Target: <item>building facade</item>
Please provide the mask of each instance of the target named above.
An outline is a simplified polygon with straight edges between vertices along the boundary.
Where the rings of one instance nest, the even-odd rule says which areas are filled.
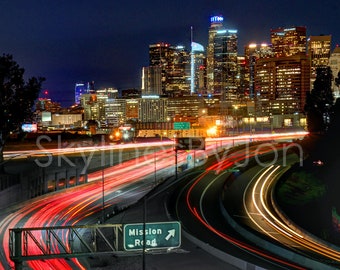
[[[270,58],[274,56],[272,48],[272,46],[264,43],[260,44],[252,43],[244,47],[246,48],[245,49],[244,53],[245,57],[245,73],[244,77],[245,91],[245,95],[249,97],[249,99],[254,99],[255,87],[255,65],[258,59],[265,58]]]
[[[307,47],[306,46],[307,42],[306,33],[306,27],[302,26],[297,26],[295,27],[285,28],[279,27],[281,28],[271,29],[271,42],[273,49],[274,55],[277,57],[282,57],[291,56],[299,54],[306,54]]]
[[[310,88],[313,89],[313,84],[315,80],[316,76],[316,69],[320,67],[327,67],[329,64],[329,60],[331,52],[331,35],[322,35],[320,36],[310,36],[308,40],[308,54],[310,58],[311,68],[311,84]]]
[[[221,93],[222,97],[232,99],[237,91],[237,77],[238,73],[237,56],[237,45],[238,39],[237,34],[237,30],[228,30],[223,25],[223,16],[214,16],[210,18],[211,24],[209,30],[207,54],[207,91],[210,93]]]
[[[162,98],[158,96],[146,96],[139,99],[138,112],[138,120],[142,122],[165,122],[167,121],[167,117],[168,99],[166,98]]]
[[[190,93],[190,52],[186,50],[184,46],[172,46],[166,43],[149,44],[149,70],[144,70],[143,83],[146,92],[150,92],[147,87],[150,85],[156,86],[159,82],[159,72],[160,70],[161,86],[161,94],[164,95],[171,96],[181,91]],[[156,87],[154,92],[159,92],[159,88]],[[152,78],[152,76],[156,76],[156,78]],[[150,69],[151,66],[154,69]]]
[[[254,90],[255,112],[256,116],[264,116],[285,115],[288,117],[296,115],[301,115],[304,111],[306,94],[310,89],[310,59],[307,55],[306,27],[293,27],[289,28],[279,28],[271,30],[271,44],[270,49],[259,50],[258,46],[248,49],[250,68],[251,70],[255,61],[254,77],[254,81],[251,74],[249,75],[250,87],[250,91]]]
[[[192,94],[197,93],[201,93],[206,91],[206,58],[204,48],[201,44],[195,42],[191,42],[191,58],[190,79],[190,93]]]
[[[306,96],[306,94],[310,89],[310,63],[308,57],[305,55],[295,55],[293,56],[285,57],[263,58],[257,60],[255,70],[255,99],[256,113],[258,116],[263,115],[267,116],[269,115],[296,114],[303,113]]]
[[[86,82],[88,83],[81,82],[77,82],[75,85],[75,104],[80,104],[81,95],[84,94],[89,94],[94,92],[94,83],[93,81],[91,82]]]
[[[160,65],[155,65],[157,66],[153,66],[143,67],[142,70],[142,88],[141,86],[142,95],[162,95],[162,69]]]
[[[334,78],[332,82],[332,88],[334,93],[334,97],[339,99],[340,95],[340,87],[336,85],[335,79],[338,77],[340,70],[340,47],[337,46],[333,51],[331,54],[329,61],[329,65],[332,71],[333,76]]]

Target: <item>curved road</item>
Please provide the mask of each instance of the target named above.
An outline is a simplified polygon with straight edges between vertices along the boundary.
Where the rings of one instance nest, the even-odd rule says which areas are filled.
[[[268,149],[261,147],[262,153],[260,153],[255,149],[250,149],[247,156],[239,152],[229,156],[211,167],[184,187],[176,203],[176,211],[184,229],[206,243],[236,257],[240,257],[247,261],[269,269],[322,269],[332,269],[331,266],[320,263],[329,259],[339,262],[339,252],[326,244],[310,237],[306,234],[292,229],[290,224],[284,223],[282,218],[276,213],[272,198],[272,188],[275,182],[289,167],[270,164],[266,167],[253,164],[237,178],[237,172],[231,173],[226,170],[243,159],[253,155],[256,156],[273,150],[268,144]],[[268,248],[261,248],[260,245],[269,246],[266,241],[255,243],[246,236],[243,229],[248,226],[256,230],[255,235],[263,234],[265,238],[269,238],[280,247],[268,250]],[[241,230],[234,229],[237,225],[227,222],[228,216],[221,205],[221,192],[224,188],[224,202],[227,212],[241,224],[245,224]],[[299,161],[295,155],[289,155],[287,159],[281,159],[274,155],[269,157],[269,161],[274,160],[278,163],[290,164]],[[301,260],[297,260],[293,252],[304,255]],[[287,256],[285,249],[294,250]]]
[[[134,201],[143,196],[155,183],[152,181],[136,186],[131,186],[132,183],[139,183],[148,176],[152,176],[156,174],[156,169],[155,165],[157,165],[157,175],[165,170],[167,174],[173,175],[174,165],[174,157],[173,152],[164,150],[157,153],[157,155],[152,154],[99,171],[89,175],[89,183],[49,194],[34,199],[19,205],[14,206],[1,213],[0,230],[0,239],[2,248],[0,250],[0,269],[8,269],[13,267],[13,263],[9,260],[8,239],[8,229],[19,227],[37,227],[61,225],[68,225],[94,223],[102,210],[104,204],[105,209],[113,205]],[[55,260],[33,261],[28,263],[29,267],[35,269],[84,269],[77,259],[66,260],[60,259],[53,259]],[[231,139],[224,142],[213,141],[207,148],[205,152],[210,155],[216,152],[215,148],[231,146]],[[230,166],[224,162],[214,167],[215,172],[222,172]],[[184,152],[179,154],[178,163],[185,162],[188,154]],[[239,143],[243,143],[249,140],[249,136],[237,138]],[[240,155],[232,162],[244,160],[244,155]],[[104,189],[105,196],[103,199],[103,183],[105,182]],[[265,136],[261,137],[257,140],[266,140]],[[122,188],[130,185],[126,190]],[[291,137],[291,134],[282,137]],[[279,138],[282,135],[274,135]],[[301,133],[294,136],[301,136]],[[33,250],[29,252],[37,252]]]

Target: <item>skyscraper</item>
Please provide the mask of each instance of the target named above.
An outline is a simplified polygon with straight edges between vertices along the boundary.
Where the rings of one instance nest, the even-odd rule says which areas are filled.
[[[80,99],[82,94],[87,94],[94,93],[94,83],[93,81],[91,82],[86,82],[88,83],[81,82],[77,82],[75,85],[75,104],[80,104]]]
[[[255,69],[255,90],[254,88],[256,111],[257,115],[261,114],[266,116],[273,115],[286,115],[287,119],[293,119],[293,116],[303,112],[306,97],[306,93],[310,90],[310,62],[306,52],[307,44],[305,27],[294,27],[290,28],[278,28],[271,31],[271,37],[273,56],[268,58],[260,58],[256,60]]]
[[[310,36],[308,40],[308,54],[310,58],[311,68],[311,89],[313,88],[313,84],[315,80],[316,76],[316,69],[322,67],[327,67],[329,63],[329,60],[331,52],[331,35],[322,35],[318,36]]]
[[[142,72],[142,95],[162,95],[162,69],[160,65],[157,65],[153,66],[143,67]]]
[[[307,46],[306,39],[306,27],[302,26],[298,26],[296,27],[271,29],[271,43],[273,47],[274,55],[277,57],[282,57],[296,55],[301,53],[306,55],[306,44]]]
[[[79,82],[75,84],[75,104],[80,104],[81,95],[84,94],[88,94],[89,92],[88,85],[82,82]]]
[[[254,98],[255,88],[255,69],[256,61],[261,58],[268,58],[273,57],[273,55],[272,46],[264,43],[260,44],[257,44],[253,43],[246,46],[245,47],[245,53],[244,51],[245,59],[245,91],[251,100],[252,99]]]
[[[332,71],[333,77],[334,77],[333,81],[332,82],[332,88],[334,92],[334,96],[335,98],[339,98],[340,96],[340,87],[335,85],[335,78],[337,78],[340,71],[340,47],[336,46],[332,53],[331,54],[329,61],[329,65]]]
[[[211,26],[210,24],[209,33],[207,53],[207,90],[211,93],[220,93],[225,100],[226,96],[230,99],[236,93],[237,87],[236,79],[238,74],[237,61],[238,63],[237,54],[237,45],[238,39],[237,34],[237,30],[228,30],[223,25],[224,20],[222,16],[214,16],[210,18]]]
[[[149,63],[150,67],[159,67],[161,71],[161,84],[162,94],[170,96],[177,92],[183,91],[190,92],[190,52],[187,51],[184,46],[172,46],[167,43],[158,43],[156,44],[149,45]],[[153,78],[151,81],[155,81]]]
[[[205,66],[206,58],[204,52],[204,47],[200,44],[195,42],[191,42],[191,63],[190,88],[190,92],[192,93],[196,93],[201,90],[205,89]]]
[[[310,74],[309,69],[310,65],[307,55],[296,55],[294,56],[284,57],[264,58],[258,59],[256,63],[255,85],[256,87],[256,105],[258,115],[262,114],[267,116],[271,114],[276,115],[303,113],[304,107],[307,91],[309,91],[309,86]]]

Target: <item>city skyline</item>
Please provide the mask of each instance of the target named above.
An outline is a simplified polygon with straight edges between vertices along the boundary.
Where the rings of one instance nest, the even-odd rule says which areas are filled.
[[[272,3],[264,0],[254,3],[249,1],[222,3],[218,1],[172,1],[165,6],[162,2],[153,3],[149,1],[117,4],[110,1],[102,1],[98,4],[89,1],[48,3],[36,0],[30,2],[20,1],[3,3],[1,8],[2,26],[2,53],[13,55],[15,61],[26,70],[26,76],[42,76],[47,79],[42,88],[49,91],[48,97],[65,105],[71,105],[74,101],[74,86],[77,81],[95,81],[96,88],[115,87],[120,90],[128,88],[140,88],[142,67],[148,65],[148,45],[160,42],[167,42],[173,45],[184,45],[188,50],[190,43],[190,27],[194,29],[194,41],[202,44],[206,49],[208,37],[209,19],[211,15],[223,15],[225,28],[238,29],[238,53],[243,54],[245,44],[254,43],[270,42],[270,29],[280,27],[307,26],[307,35],[332,35],[333,44],[332,51],[338,42],[339,32],[337,28],[336,19],[339,4],[321,5],[316,1],[308,1],[308,6],[302,1],[289,1]],[[166,6],[166,12],[162,13]]]

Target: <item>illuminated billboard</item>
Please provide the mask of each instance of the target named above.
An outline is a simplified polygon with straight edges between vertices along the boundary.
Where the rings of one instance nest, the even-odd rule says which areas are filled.
[[[21,126],[23,132],[37,132],[37,124],[31,124],[25,123],[27,124],[23,124],[22,127]]]

